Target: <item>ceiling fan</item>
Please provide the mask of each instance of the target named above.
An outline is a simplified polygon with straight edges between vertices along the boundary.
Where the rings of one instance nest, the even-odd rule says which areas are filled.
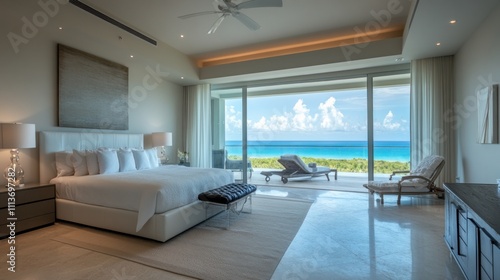
[[[184,19],[193,17],[198,16],[210,14],[221,14],[221,16],[217,19],[208,32],[208,34],[213,34],[221,24],[226,17],[231,16],[235,18],[251,30],[257,30],[261,27],[259,24],[249,17],[241,12],[239,10],[252,8],[271,7],[283,7],[282,0],[250,0],[237,4],[234,3],[230,0],[216,0],[215,4],[218,10],[214,11],[208,11],[189,14],[178,17]]]

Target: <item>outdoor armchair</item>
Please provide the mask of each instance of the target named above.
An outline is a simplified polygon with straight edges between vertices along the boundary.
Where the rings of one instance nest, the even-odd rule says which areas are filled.
[[[397,174],[402,173],[408,173],[407,171],[396,171],[390,176],[390,180],[384,181],[371,181],[363,185],[363,186],[367,188],[372,195],[376,193],[380,195],[382,205],[384,201],[383,195],[388,194],[398,195],[397,204],[400,204],[401,199],[401,195],[405,194],[410,195],[437,193],[442,193],[442,188],[440,188],[435,185],[435,181],[438,177],[445,163],[444,157],[436,155],[431,155],[423,159],[414,170],[411,170],[408,175],[403,175],[399,181],[393,181],[392,177]]]
[[[218,149],[212,151],[212,167],[214,168],[218,168],[227,169],[232,171],[236,171],[240,172],[243,171],[243,160],[237,159],[229,159],[227,153],[228,152],[224,149]],[[253,168],[250,160],[248,160],[247,163],[247,169],[249,173],[249,178],[251,178],[253,172]]]
[[[243,171],[243,160],[236,159],[234,160],[230,159],[226,157],[226,169],[228,169],[234,171]],[[253,177],[252,176],[253,170],[250,160],[248,160],[247,163],[247,169],[249,173],[249,178]]]

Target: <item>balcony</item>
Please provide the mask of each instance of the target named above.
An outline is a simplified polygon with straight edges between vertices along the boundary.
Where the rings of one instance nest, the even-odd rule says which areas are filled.
[[[291,188],[314,189],[351,192],[360,192],[367,193],[367,189],[363,187],[363,184],[367,183],[368,173],[338,172],[336,181],[334,178],[334,174],[330,172],[330,181],[327,180],[325,176],[297,178],[290,178],[286,184],[281,181],[281,177],[276,175],[271,176],[269,182],[264,179],[267,177],[261,174],[262,171],[268,171],[271,169],[254,168],[254,171],[251,177],[247,179],[248,183],[262,186],[285,187]],[[386,174],[377,174],[374,180],[387,180],[390,176]],[[242,176],[241,172],[234,172],[235,180],[241,180]],[[277,168],[276,171],[280,171]]]

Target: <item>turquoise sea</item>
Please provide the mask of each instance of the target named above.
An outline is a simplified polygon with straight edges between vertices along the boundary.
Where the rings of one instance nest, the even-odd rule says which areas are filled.
[[[308,157],[337,159],[368,158],[368,147],[366,141],[248,141],[248,156],[252,158],[278,157],[284,154],[295,154],[304,157]],[[374,141],[374,152],[375,160],[395,161],[406,162],[410,161],[410,141]],[[229,155],[242,155],[242,150],[241,141],[226,141],[225,145]]]

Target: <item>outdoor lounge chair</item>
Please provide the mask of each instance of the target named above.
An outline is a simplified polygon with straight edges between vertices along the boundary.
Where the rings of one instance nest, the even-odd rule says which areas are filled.
[[[277,175],[281,176],[282,182],[286,184],[289,178],[298,177],[313,177],[325,175],[328,181],[330,181],[329,174],[331,172],[335,172],[335,181],[337,178],[337,170],[322,166],[317,166],[314,164],[310,164],[308,165],[303,162],[301,158],[296,155],[282,155],[278,161],[284,166],[284,170],[271,175]]]
[[[443,190],[435,185],[435,181],[439,175],[445,163],[443,156],[432,155],[424,158],[413,171],[394,171],[388,181],[371,181],[363,186],[367,188],[371,194],[378,193],[381,199],[381,204],[384,204],[384,194],[389,194],[398,195],[397,204],[400,204],[402,194],[413,195],[435,193],[439,195],[442,194]],[[402,176],[398,182],[392,180],[393,175],[404,173],[409,174]]]

